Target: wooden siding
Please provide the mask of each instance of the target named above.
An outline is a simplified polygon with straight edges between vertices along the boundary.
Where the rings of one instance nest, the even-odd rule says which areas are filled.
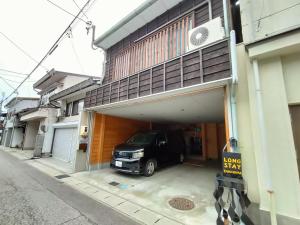
[[[105,84],[117,79],[128,76],[179,55],[185,53],[186,46],[181,47],[180,52],[175,50],[175,47],[171,52],[172,42],[177,40],[174,30],[182,29],[182,23],[175,23],[165,30],[159,30],[163,25],[172,21],[177,18],[183,17],[187,15],[187,13],[192,13],[193,17],[193,27],[203,24],[209,20],[210,14],[213,19],[219,16],[223,17],[223,9],[222,0],[211,0],[211,14],[209,11],[208,3],[203,0],[185,0],[164,13],[131,34],[107,50],[106,65],[105,74],[103,82]],[[170,40],[170,49],[167,51],[166,46],[168,46],[162,42],[169,40],[170,34],[173,34],[173,39]],[[182,35],[181,41],[186,42],[186,36]],[[148,39],[138,40],[145,37],[146,35],[150,35]],[[168,55],[161,54],[167,52]],[[186,24],[183,28],[187,28]],[[155,52],[156,56],[153,55]]]
[[[205,47],[178,57],[141,72],[111,83],[102,85],[97,89],[87,92],[85,99],[85,108],[117,102],[144,96],[194,85],[222,79],[230,77],[231,73],[228,40],[225,40],[210,46]]]
[[[90,156],[90,164],[94,165],[101,163],[107,163],[111,161],[112,153],[113,148],[118,144],[122,143],[128,139],[132,135],[138,131],[150,128],[150,123],[148,122],[127,119],[123,118],[104,115],[96,113],[94,118],[94,125],[92,141]]]

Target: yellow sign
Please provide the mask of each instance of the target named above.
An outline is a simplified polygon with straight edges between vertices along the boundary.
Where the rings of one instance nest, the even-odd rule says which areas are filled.
[[[241,159],[241,155],[238,153],[224,152],[223,155],[223,175],[232,177],[241,176],[242,174]]]

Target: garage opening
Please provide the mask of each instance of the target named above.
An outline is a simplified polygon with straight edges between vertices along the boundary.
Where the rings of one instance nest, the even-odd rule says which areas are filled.
[[[124,105],[117,104],[113,107],[102,108],[94,115],[93,134],[90,152],[90,170],[97,169],[89,173],[89,178],[106,190],[114,190],[120,195],[160,213],[186,224],[212,224],[216,218],[214,205],[215,201],[212,194],[215,187],[215,176],[221,169],[221,152],[224,147],[227,134],[225,122],[226,103],[223,88],[218,88],[205,91],[165,98],[159,98],[152,101],[135,102]],[[147,133],[154,133],[158,130],[178,131],[182,134],[186,146],[185,159],[183,164],[178,163],[163,165],[149,178],[145,172],[145,165],[142,171],[144,176],[123,173],[130,168],[133,172],[139,167],[140,163],[129,166],[135,156],[128,154],[127,147],[125,142],[137,132],[145,129],[151,131]],[[135,154],[138,158],[147,152],[138,146]],[[156,144],[159,148],[160,140],[158,134]],[[113,150],[119,148],[125,150],[121,153]],[[173,153],[168,152],[167,158],[171,158]],[[125,145],[116,146],[122,143]]]
[[[157,130],[161,130],[174,131],[179,132],[184,139],[185,145],[185,158],[184,162],[194,165],[203,165],[203,163],[210,164],[210,166],[221,167],[220,159],[221,159],[222,150],[226,144],[225,125],[223,121],[207,122],[202,122],[200,121],[195,123],[170,123],[166,124],[152,123],[152,129]]]
[[[129,104],[118,107],[112,107],[99,110],[95,117],[94,126],[90,157],[90,164],[95,165],[99,168],[108,166],[112,158],[112,152],[115,146],[124,142],[137,131],[146,129],[151,130],[175,131],[180,132],[185,144],[185,162],[196,165],[201,165],[205,162],[207,164],[214,165],[219,168],[221,167],[221,154],[226,142],[225,109],[224,87],[211,90],[181,95],[164,99],[160,98],[147,102]]]
[[[72,163],[74,159],[75,155],[75,146],[77,138],[77,128],[55,128],[53,141],[52,150],[52,157],[60,160],[65,162]]]

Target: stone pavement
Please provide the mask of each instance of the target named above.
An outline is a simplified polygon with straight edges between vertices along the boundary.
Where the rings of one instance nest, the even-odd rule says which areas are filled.
[[[69,186],[75,189],[97,201],[110,207],[120,213],[127,216],[132,219],[141,224],[154,225],[177,225],[184,224],[179,221],[172,218],[167,217],[159,213],[135,203],[131,201],[116,195],[113,193],[106,190],[102,189],[98,186],[92,185],[75,176],[74,174],[67,174],[67,177],[60,179],[60,181]],[[61,170],[57,170],[53,167],[43,163],[43,159],[37,160],[28,160],[32,158],[32,151],[28,150],[13,149],[7,148],[3,148],[3,146],[0,146],[0,150],[3,150],[9,153],[13,156],[21,160],[26,160],[25,162],[46,174],[52,177],[55,177],[63,174]]]

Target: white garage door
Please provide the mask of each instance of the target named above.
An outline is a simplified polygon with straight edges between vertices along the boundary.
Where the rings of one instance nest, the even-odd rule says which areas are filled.
[[[74,158],[76,140],[77,138],[77,128],[57,128],[55,131],[55,137],[54,135],[52,154],[55,158],[68,162],[72,162]]]

